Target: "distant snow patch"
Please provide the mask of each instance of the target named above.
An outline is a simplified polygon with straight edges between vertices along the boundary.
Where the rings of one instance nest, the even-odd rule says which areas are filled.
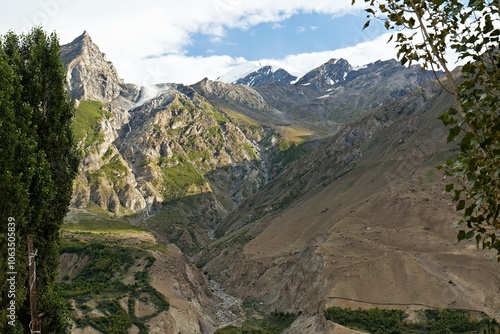
[[[260,67],[256,64],[248,62],[233,68],[218,78],[216,79],[219,81],[227,83],[233,83],[237,81],[238,79],[243,78],[249,74],[259,69]]]
[[[167,84],[156,84],[158,85],[142,86],[141,89],[138,101],[136,101],[136,107],[142,105],[147,102],[152,100],[168,92],[175,88],[174,86]]]
[[[367,68],[370,64],[367,64],[359,66],[355,66],[351,69],[354,71],[355,71]]]

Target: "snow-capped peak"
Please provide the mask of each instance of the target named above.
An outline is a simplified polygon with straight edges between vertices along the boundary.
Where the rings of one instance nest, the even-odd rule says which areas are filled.
[[[260,66],[256,64],[251,62],[247,62],[237,66],[233,68],[224,74],[217,78],[217,80],[222,82],[229,83],[233,83],[237,81],[239,79],[244,77],[260,68]]]

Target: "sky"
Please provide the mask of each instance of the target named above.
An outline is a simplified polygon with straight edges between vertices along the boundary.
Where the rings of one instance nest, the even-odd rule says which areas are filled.
[[[360,0],[353,7],[350,0],[124,0],[118,1],[94,0],[22,0],[3,5],[0,14],[0,36],[10,30],[18,33],[27,32],[34,26],[40,25],[48,32],[56,31],[62,44],[69,43],[86,30],[100,49],[115,66],[120,76],[127,82],[144,85],[166,82],[192,84],[206,77],[214,80],[235,67],[248,62],[261,65],[272,65],[281,67],[294,75],[299,76],[333,58],[346,58],[353,66],[360,66],[380,59],[384,60],[396,57],[393,44],[387,44],[389,36],[380,22],[372,22],[369,28],[362,30],[366,17],[364,2]]]

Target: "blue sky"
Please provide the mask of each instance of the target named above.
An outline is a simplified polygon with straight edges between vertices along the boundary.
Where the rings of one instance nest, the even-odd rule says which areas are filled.
[[[280,66],[298,77],[332,58],[345,58],[353,65],[361,65],[381,59],[395,58],[394,45],[386,44],[389,36],[381,24],[373,24],[363,32],[362,27],[366,19],[363,1],[359,1],[353,7],[350,0],[173,0],[123,0],[116,2],[97,0],[25,0],[11,2],[0,11],[0,35],[10,30],[17,32],[28,31],[33,25],[40,25],[49,32],[56,31],[62,44],[68,43],[87,30],[92,39],[114,64],[122,78],[127,82],[144,85],[166,82],[192,84],[204,78],[215,79],[234,68],[248,63]]]
[[[254,60],[274,58],[283,58],[291,54],[330,51],[355,45],[386,32],[382,29],[373,30],[377,33],[369,35],[363,33],[362,27],[366,20],[365,16],[361,14],[356,15],[350,14],[339,16],[317,13],[299,13],[279,22],[262,23],[247,29],[236,28],[228,29],[223,37],[216,37],[201,33],[193,34],[191,44],[186,47],[187,54],[191,56],[199,56],[228,55],[234,57],[244,57],[249,60]],[[383,26],[378,22],[379,27]]]

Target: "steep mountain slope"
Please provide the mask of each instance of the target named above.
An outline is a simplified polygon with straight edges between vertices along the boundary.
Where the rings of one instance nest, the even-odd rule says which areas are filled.
[[[208,100],[215,107],[225,112],[230,119],[237,124],[248,125],[252,127],[262,127],[265,132],[272,132],[284,134],[287,128],[300,128],[295,124],[290,123],[284,113],[271,106],[255,88],[242,85],[236,85],[205,79],[191,86],[194,90]],[[308,132],[307,127],[302,130]]]
[[[93,43],[89,35],[86,31],[70,43],[61,47],[61,57],[66,66],[67,71],[68,89],[72,96],[78,100],[95,99],[102,101],[110,101],[116,98],[126,89],[123,80],[119,77],[117,72],[112,63],[107,61],[105,54],[100,52],[99,48]]]
[[[84,156],[81,168],[74,185],[73,207],[84,208],[95,205],[116,215],[142,214],[146,221],[142,223],[159,231],[191,255],[209,242],[210,234],[218,222],[240,202],[258,189],[280,170],[286,155],[277,158],[271,154],[280,150],[286,152],[288,148],[279,148],[282,136],[275,128],[261,126],[257,123],[234,121],[241,114],[236,110],[247,109],[264,113],[271,109],[256,91],[248,87],[238,85],[226,90],[201,82],[197,87],[203,86],[208,95],[208,88],[220,99],[235,106],[230,117],[189,86],[173,84],[162,84],[146,87],[124,84],[114,69],[85,32],[70,44],[63,47],[62,56],[68,70],[68,89],[79,102],[74,124],[74,131]],[[147,220],[150,215],[162,211],[152,219]]]
[[[216,327],[228,321],[227,314],[234,316],[221,305],[224,301],[213,293],[203,275],[190,263],[189,258],[174,245],[158,245],[155,237],[126,227],[124,232],[112,230],[116,224],[126,225],[124,215],[159,213],[152,222],[137,215],[128,222],[156,228],[163,236],[158,235],[163,244],[174,241],[185,250],[194,252],[209,240],[209,230],[214,228],[213,224],[239,201],[241,197],[253,193],[264,180],[260,162],[254,162],[259,153],[260,129],[247,129],[243,132],[200,96],[187,86],[169,84],[141,87],[123,83],[112,66],[86,33],[62,48],[62,56],[68,71],[68,89],[79,102],[73,126],[76,139],[84,156],[79,174],[75,181],[72,205],[86,210],[72,210],[65,228],[73,229],[64,236],[71,241],[82,240],[80,244],[67,246],[61,256],[61,284],[71,284],[66,293],[73,306],[73,318],[79,326],[73,329],[73,333],[97,333],[118,325],[118,319],[131,319],[133,323],[128,331],[142,333],[146,325],[151,332],[175,332],[212,333]],[[109,267],[114,279],[96,294],[91,293],[83,300],[73,287],[91,272],[104,263],[120,263],[114,252],[134,257],[122,268]],[[85,282],[92,289],[102,283],[91,281],[100,277],[94,275]],[[115,221],[107,218],[106,210],[120,217]],[[158,297],[159,293],[170,306],[168,310]],[[121,299],[116,299],[116,288],[121,290]],[[83,223],[74,217],[86,216]],[[151,284],[143,287],[144,277]]]
[[[153,217],[150,223],[163,234],[170,236],[170,240],[176,242],[186,251],[192,252],[198,246],[208,242],[208,231],[214,228],[219,218],[225,215],[235,207],[241,199],[252,193],[266,182],[264,170],[259,158],[261,150],[260,142],[265,139],[259,129],[248,130],[246,134],[189,87],[177,87],[171,91],[131,111],[131,120],[117,143],[122,156],[132,167],[137,178],[137,187],[145,196],[150,210],[157,211],[163,209],[161,214]]]
[[[332,59],[327,62],[316,68],[307,73],[296,82],[297,85],[306,86],[311,85],[317,89],[325,91],[346,79],[348,73],[352,71],[352,67],[347,60],[343,59]]]
[[[355,69],[344,59],[332,59],[317,68],[313,69],[297,80],[276,81],[271,67],[267,66],[255,70],[245,67],[231,75],[221,77],[221,81],[231,78],[232,82],[252,86],[253,90],[247,89],[243,95],[243,88],[220,82],[213,82],[205,79],[192,87],[216,106],[237,110],[250,118],[270,125],[275,128],[293,128],[307,134],[306,139],[324,138],[335,134],[342,126],[378,109],[383,105],[399,98],[435,79],[435,75],[429,71],[424,71],[418,66],[405,67],[395,60],[379,61]],[[255,96],[248,100],[254,102],[256,96],[262,103],[249,105],[243,102],[248,95]],[[235,96],[243,97],[236,101]]]
[[[68,71],[68,88],[79,102],[74,129],[84,155],[81,170],[74,184],[73,207],[108,211],[117,216],[136,215],[133,223],[154,231],[158,239],[176,244],[181,250],[169,245],[168,259],[159,255],[154,280],[170,286],[161,292],[173,300],[179,292],[178,311],[158,320],[158,325],[169,323],[172,330],[209,332],[224,321],[216,317],[210,309],[218,306],[199,271],[188,263],[187,253],[204,272],[249,305],[264,309],[303,313],[287,332],[313,333],[351,332],[325,321],[321,314],[327,306],[419,308],[423,306],[461,308],[483,311],[499,319],[498,266],[470,243],[455,244],[455,231],[450,226],[456,215],[442,191],[444,182],[434,167],[452,152],[445,142],[447,132],[435,118],[449,106],[450,98],[431,82],[433,75],[416,67],[404,68],[395,61],[376,62],[354,71],[346,60],[333,60],[310,72],[295,84],[269,83],[254,87],[203,80],[194,85],[162,84],[146,87],[124,84],[88,35],[84,34],[62,50]]]
[[[400,98],[431,81],[435,80],[435,75],[430,71],[422,71],[421,67],[417,65],[409,67],[404,67],[397,61],[393,59],[388,61],[378,61],[358,70],[350,71],[338,85],[319,98],[322,102],[311,105],[313,112],[316,107],[317,112],[323,112],[327,118],[342,122],[348,122],[356,119],[370,112],[379,108],[389,101],[394,101]],[[441,76],[444,74],[438,71],[437,75]]]
[[[435,79],[434,73],[427,71],[422,71],[419,66],[405,67],[395,60],[379,61],[369,64],[362,68],[354,70],[345,59],[333,59],[323,65],[311,71],[298,80],[294,85],[284,86],[273,84],[256,87],[256,89],[270,105],[285,112],[288,119],[294,122],[306,123],[314,122],[321,125],[323,129],[331,134],[338,128],[337,124],[349,123],[358,119],[364,115],[373,112],[385,104],[400,98],[421,86]]]
[[[447,195],[443,195],[444,183],[435,168],[450,152],[445,144],[447,132],[436,118],[449,104],[449,97],[435,88],[430,87],[412,94],[388,107],[345,128],[311,155],[293,164],[273,181],[246,201],[220,225],[218,233],[221,237],[199,260],[207,271],[233,293],[243,298],[260,300],[271,309],[302,311],[311,317],[330,306],[415,308],[430,307],[462,308],[482,311],[493,317],[499,318],[500,295],[497,288],[500,281],[497,262],[489,260],[489,253],[476,250],[473,243],[456,243],[456,230],[450,227],[456,215]]]
[[[64,239],[60,259],[60,268],[58,290],[71,306],[71,316],[75,323],[72,334],[124,332],[131,333],[213,333],[216,327],[238,319],[238,308],[235,304],[231,311],[217,292],[213,291],[200,271],[190,263],[190,259],[174,245],[164,245],[152,233],[135,227],[122,218],[111,218],[98,213],[79,210],[71,210],[63,227],[63,235]]]
[[[272,90],[258,90],[241,85],[232,85],[204,80],[190,87],[171,84],[141,87],[123,83],[113,67],[86,33],[62,48],[62,57],[68,70],[68,88],[75,98],[81,101],[75,128],[85,157],[75,185],[73,205],[80,208],[95,204],[118,215],[143,212],[147,215],[160,209],[163,203],[195,195],[203,197],[205,205],[188,208],[179,215],[189,220],[207,207],[210,218],[202,222],[206,229],[234,208],[241,200],[254,192],[280,171],[284,160],[301,156],[300,150],[290,155],[279,153],[307,139],[320,138],[341,128],[327,111],[303,117],[303,106],[316,106],[314,95],[318,95],[327,80],[345,84],[334,104],[340,106],[342,101],[352,101],[362,80],[373,78],[375,69],[350,77],[350,65],[344,60],[332,61],[306,75],[301,81],[313,80],[316,84],[266,86],[272,87],[281,86],[285,96],[270,97]],[[387,76],[382,69],[379,81],[409,75],[415,72],[389,63],[385,72],[395,73]],[[407,90],[425,82],[424,78],[416,81],[402,80],[410,83]],[[383,102],[390,98],[387,94],[371,100]],[[282,97],[279,102],[280,110],[273,106],[277,97]],[[185,175],[176,182],[172,178],[178,178],[180,170]],[[361,113],[352,109],[351,114]],[[90,102],[89,98],[101,103]]]
[[[285,70],[280,68],[275,68],[269,65],[262,67],[255,71],[235,81],[234,84],[246,85],[253,87],[259,86],[268,83],[276,83],[286,85],[290,84],[298,78],[289,73]]]

